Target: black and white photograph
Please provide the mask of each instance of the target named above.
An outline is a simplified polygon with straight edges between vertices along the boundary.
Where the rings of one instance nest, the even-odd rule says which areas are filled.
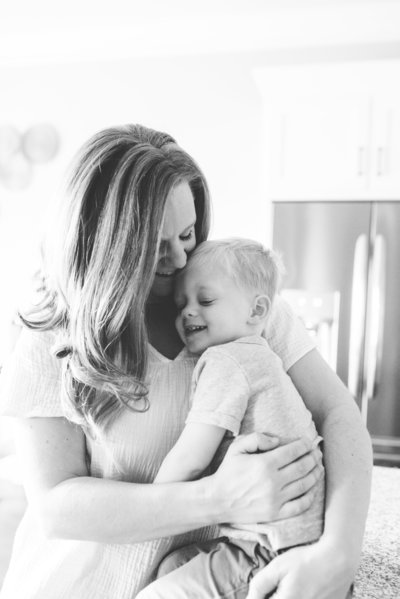
[[[111,3],[100,0],[1,0],[0,15],[0,599],[400,599],[400,0],[116,0]]]

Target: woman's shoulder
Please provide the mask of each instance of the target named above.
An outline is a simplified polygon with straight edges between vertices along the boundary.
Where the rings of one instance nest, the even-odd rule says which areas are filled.
[[[35,331],[24,327],[21,331],[15,347],[5,361],[2,370],[0,379],[0,412],[6,415],[15,416],[38,416],[42,415],[55,416],[63,416],[60,403],[61,379],[61,363],[53,354],[52,350],[57,338],[55,331]]]
[[[56,371],[58,372],[60,368],[60,362],[55,356],[53,352],[58,336],[55,330],[35,330],[23,327],[18,338],[15,348],[9,357],[11,361],[23,361],[26,366],[30,365],[35,368],[40,367],[41,373],[46,375]]]
[[[268,318],[264,334],[271,348],[281,359],[286,371],[297,361],[307,353],[315,348],[315,344],[300,318],[296,315],[290,306],[281,296],[277,296],[274,300],[271,312]]]
[[[297,319],[293,311],[289,305],[281,296],[277,295],[274,299],[267,321],[265,331],[265,335],[267,339],[281,334],[284,335],[293,327]]]

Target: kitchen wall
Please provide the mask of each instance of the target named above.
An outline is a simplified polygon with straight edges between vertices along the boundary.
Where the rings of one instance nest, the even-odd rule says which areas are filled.
[[[107,56],[107,37],[99,60],[90,59],[83,62],[73,59],[37,61],[0,66],[0,124],[13,124],[21,130],[38,122],[50,122],[58,129],[61,140],[60,151],[53,162],[36,166],[33,183],[24,191],[8,191],[0,185],[0,274],[3,290],[0,309],[0,363],[9,346],[9,322],[19,298],[24,292],[27,277],[37,264],[37,250],[48,212],[59,194],[59,183],[75,151],[86,138],[101,128],[120,123],[137,122],[168,131],[195,157],[207,176],[214,201],[213,236],[241,235],[256,238],[266,243],[270,242],[270,208],[264,194],[262,99],[252,75],[253,68],[269,64],[279,64],[392,58],[400,55],[400,42],[391,37],[378,39],[358,35],[357,44],[349,44],[349,36],[338,43],[306,42],[312,29],[308,20],[308,33],[300,27],[296,39],[297,47],[290,46],[290,42],[269,46],[267,42],[258,49],[251,46],[237,50],[204,52],[198,34],[196,40],[198,51],[175,53],[162,57],[161,49],[155,56],[115,57],[110,44],[111,61]],[[282,34],[286,31],[282,17],[280,23]],[[47,51],[50,58],[53,49],[50,44]],[[293,18],[290,31],[295,34]],[[246,31],[247,39],[251,40],[251,32]],[[69,45],[75,45],[73,35]],[[264,14],[266,26],[270,22]]]
[[[101,128],[121,123],[138,122],[170,132],[197,160],[207,176],[214,200],[214,234],[218,236],[245,235],[265,240],[267,214],[264,209],[260,187],[261,117],[261,99],[253,82],[248,64],[229,58],[211,57],[202,58],[148,59],[112,62],[46,66],[0,70],[2,94],[0,100],[0,122],[14,124],[22,130],[35,122],[50,122],[58,129],[61,139],[60,152],[53,162],[36,166],[33,183],[24,192],[8,191],[0,186],[0,273],[5,294],[2,313],[9,312],[26,274],[33,266],[36,246],[45,222],[46,211],[55,201],[64,171],[75,151],[86,138]]]

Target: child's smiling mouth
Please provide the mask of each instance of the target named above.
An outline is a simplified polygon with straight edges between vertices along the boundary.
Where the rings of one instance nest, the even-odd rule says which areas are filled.
[[[205,330],[207,328],[206,326],[198,325],[185,325],[184,327],[184,331],[186,336],[191,335],[198,332]]]

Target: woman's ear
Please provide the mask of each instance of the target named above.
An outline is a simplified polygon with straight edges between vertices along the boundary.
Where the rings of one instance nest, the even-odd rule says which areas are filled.
[[[249,323],[254,324],[258,324],[264,320],[267,316],[271,305],[271,301],[267,295],[257,295],[254,299],[249,319]]]

